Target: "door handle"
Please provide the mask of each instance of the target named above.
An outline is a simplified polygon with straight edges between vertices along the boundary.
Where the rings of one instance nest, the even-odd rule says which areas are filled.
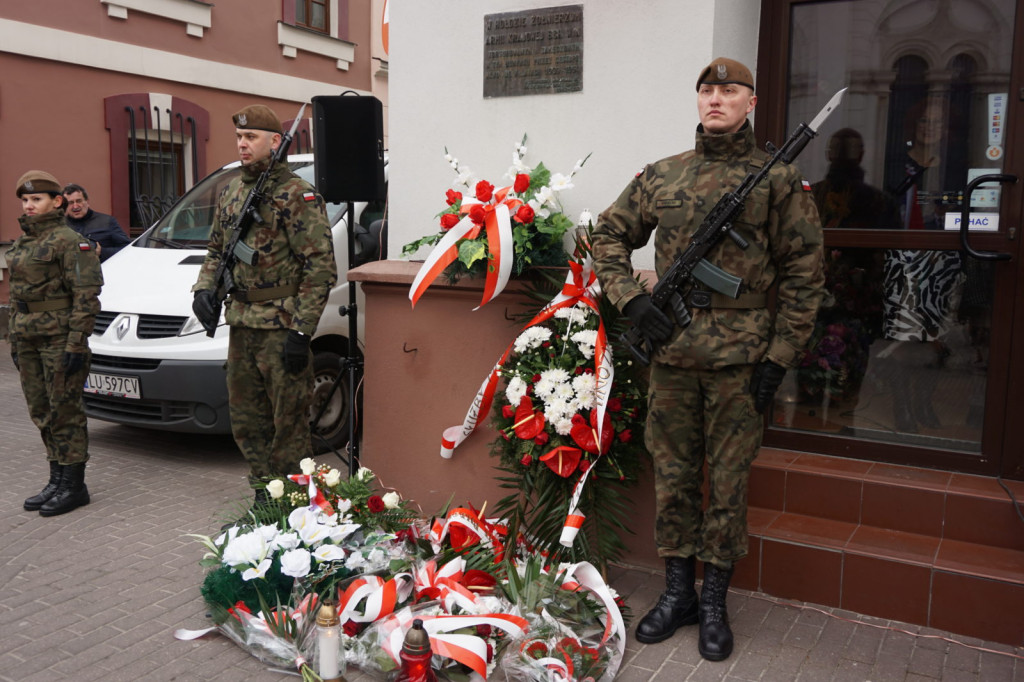
[[[960,217],[960,238],[962,249],[966,254],[978,260],[997,261],[1009,260],[1012,256],[1008,253],[977,251],[969,244],[969,219],[971,196],[974,190],[981,184],[988,182],[993,182],[1013,184],[1019,180],[1018,176],[1011,174],[988,174],[977,177],[966,186]]]

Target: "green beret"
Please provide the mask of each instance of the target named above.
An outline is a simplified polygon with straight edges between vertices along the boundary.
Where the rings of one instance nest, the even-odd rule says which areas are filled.
[[[738,61],[726,58],[717,58],[704,68],[697,81],[697,91],[703,83],[713,84],[739,84],[754,89],[754,81],[750,70]]]
[[[62,186],[54,176],[44,171],[36,170],[31,170],[22,175],[17,182],[16,194],[19,198],[24,194],[46,193],[51,194],[58,195],[62,193]]]
[[[262,130],[274,133],[283,134],[282,125],[276,114],[272,110],[265,106],[261,105],[250,105],[233,115],[232,119],[237,129],[249,129]]]

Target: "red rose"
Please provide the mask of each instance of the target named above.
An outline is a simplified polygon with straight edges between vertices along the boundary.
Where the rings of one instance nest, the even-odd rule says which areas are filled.
[[[441,216],[440,223],[442,230],[446,231],[450,229],[460,222],[460,218],[457,214],[447,213]]]
[[[343,626],[343,632],[346,636],[350,637],[354,637],[359,634],[361,629],[362,625],[351,620],[348,620]]]
[[[528,205],[522,205],[517,211],[514,217],[516,221],[522,224],[528,224],[532,222],[535,216],[532,208]]]
[[[520,194],[526,191],[530,185],[530,179],[529,175],[520,173],[516,175],[514,182],[514,193]]]
[[[521,458],[520,463],[524,466],[529,466],[532,462],[532,456],[528,453]]]
[[[544,445],[549,442],[550,436],[545,430],[540,433],[532,440],[538,445]]]
[[[493,195],[494,185],[484,180],[481,180],[476,184],[475,193],[477,199],[482,202],[489,202]]]
[[[531,379],[531,383],[535,383],[541,379],[540,374],[534,374],[532,378]]]
[[[446,193],[446,201],[449,206],[456,204],[462,200],[462,196],[461,192],[450,189]]]
[[[585,459],[581,459],[579,463],[578,470],[582,473],[586,473],[589,469],[591,465],[589,461]]]
[[[471,207],[468,215],[475,225],[483,225],[486,218],[486,212],[482,205],[476,204]]]
[[[515,409],[510,405],[504,405],[502,408],[502,416],[507,419],[509,419],[513,417],[515,413]]]
[[[485,624],[475,626],[477,636],[486,638],[490,636],[492,632],[492,626]]]
[[[631,429],[625,429],[618,434],[618,438],[621,442],[626,443],[630,442],[632,439],[632,434]]]
[[[367,507],[371,513],[378,513],[384,511],[386,507],[381,497],[377,495],[371,495],[367,501]]]
[[[622,407],[622,402],[621,398],[609,398],[607,405],[608,410],[613,412],[617,412],[621,411]]]
[[[585,418],[581,415],[577,413],[572,416],[571,420],[572,424],[576,425],[579,424],[586,424]]]

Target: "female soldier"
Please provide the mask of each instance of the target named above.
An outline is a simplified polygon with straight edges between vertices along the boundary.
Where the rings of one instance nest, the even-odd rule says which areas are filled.
[[[64,224],[62,187],[55,177],[43,171],[28,171],[18,180],[16,192],[21,201],[23,215],[18,219],[24,234],[15,241],[7,254],[10,271],[11,314],[9,327],[12,352],[32,421],[40,431],[50,468],[50,480],[40,493],[25,500],[24,509],[48,516],[63,514],[91,501],[83,479],[88,458],[87,422],[81,397],[89,366],[88,338],[100,307],[98,297],[103,282],[98,256],[89,242]]]

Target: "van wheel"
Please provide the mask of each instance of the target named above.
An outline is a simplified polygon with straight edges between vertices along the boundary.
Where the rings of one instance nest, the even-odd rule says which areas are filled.
[[[339,451],[347,444],[349,435],[349,379],[348,372],[343,370],[343,357],[331,351],[315,352],[313,359],[313,392],[309,418],[311,422],[320,411],[325,401],[329,400],[317,424],[311,424],[312,446],[314,453],[320,454],[334,450]],[[333,392],[335,381],[341,382]]]

